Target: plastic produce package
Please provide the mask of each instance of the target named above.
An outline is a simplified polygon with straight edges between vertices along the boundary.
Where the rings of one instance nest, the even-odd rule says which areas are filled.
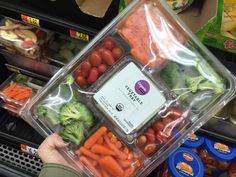
[[[46,31],[33,26],[27,25],[21,22],[9,18],[5,18],[1,21],[0,32],[0,44],[1,44],[7,49],[11,51],[17,52],[27,57],[34,59],[39,57],[45,44],[47,43],[49,38],[51,35],[50,33]]]
[[[3,101],[2,105],[0,106],[4,108],[15,113],[19,113],[18,112],[23,105],[32,97],[36,94],[38,90],[42,88],[45,83],[36,79],[20,74],[12,74],[9,78],[0,85],[0,97]]]
[[[48,59],[52,62],[60,66],[63,66],[74,58],[74,56],[88,43],[78,40],[62,35],[55,34],[54,37],[49,43],[46,53]]]
[[[112,22],[66,66],[55,75],[51,80],[21,111],[26,121],[33,125],[37,131],[46,136],[54,132],[58,133],[71,144],[68,149],[62,150],[77,166],[79,171],[91,176],[141,176],[146,175],[165,160],[172,151],[182,143],[188,134],[192,133],[202,125],[222,107],[233,98],[235,91],[235,80],[229,71],[200,43],[196,39],[172,12],[164,1],[135,1],[129,6]]]

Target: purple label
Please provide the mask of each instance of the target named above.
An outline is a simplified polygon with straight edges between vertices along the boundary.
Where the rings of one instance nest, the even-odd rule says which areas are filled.
[[[135,90],[137,94],[141,95],[145,95],[149,92],[150,88],[150,87],[149,83],[145,80],[138,80],[140,81],[136,82],[135,86]]]

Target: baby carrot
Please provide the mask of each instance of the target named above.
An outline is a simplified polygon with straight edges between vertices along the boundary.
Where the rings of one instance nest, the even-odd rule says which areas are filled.
[[[103,144],[104,141],[103,137],[100,137],[97,142],[99,144]]]
[[[130,167],[131,165],[130,161],[129,160],[125,160],[117,159],[117,160],[121,167],[122,166],[124,168]]]
[[[106,147],[102,145],[96,144],[92,146],[91,151],[94,153],[105,155],[111,155],[115,156],[116,155],[113,151]]]
[[[101,172],[103,177],[110,177],[110,175],[105,171],[107,170],[104,170],[101,166]]]
[[[108,146],[117,156],[117,158],[124,160],[128,159],[127,158],[127,155],[122,152],[118,149],[117,148],[114,144],[110,142],[109,138],[105,135],[104,136],[105,142],[106,142]]]
[[[101,137],[107,132],[107,128],[103,126],[104,127],[101,127],[93,134],[85,141],[84,146],[88,149],[92,147],[97,141],[100,137]]]
[[[103,168],[112,175],[116,177],[123,177],[124,173],[124,170],[122,168],[113,157],[109,156],[105,156],[101,158],[99,162],[102,168]]]
[[[130,177],[134,172],[135,171],[133,167],[128,167],[130,168],[126,169],[124,173],[125,173],[125,176],[123,177]]]
[[[89,150],[82,146],[81,148],[80,146],[79,152],[80,152],[84,155],[91,158],[91,159],[98,160],[99,160],[99,156],[95,154]]]
[[[97,170],[87,158],[83,156],[81,156],[80,159],[81,162],[92,172],[94,176],[98,177],[102,177],[101,173]]]

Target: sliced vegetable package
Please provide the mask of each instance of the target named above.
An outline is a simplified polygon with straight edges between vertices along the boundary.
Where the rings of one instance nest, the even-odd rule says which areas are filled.
[[[7,50],[14,52],[17,52],[27,57],[34,59],[38,58],[42,53],[46,43],[48,42],[49,38],[51,35],[49,32],[36,27],[24,24],[21,22],[9,18],[5,18],[1,21],[0,32],[0,44],[4,46]]]
[[[53,39],[49,42],[48,47],[46,51],[46,55],[49,60],[54,63],[60,66],[63,66],[73,59],[74,57],[87,43],[82,41],[71,38],[63,35],[55,34]]]
[[[163,161],[177,147],[186,139],[188,135],[194,132],[228,102],[232,99],[235,93],[235,81],[233,76],[192,34],[172,12],[164,1],[155,1],[144,0],[133,2],[113,21],[67,65],[54,76],[50,81],[22,110],[22,116],[42,135],[47,136],[54,132],[59,133],[65,141],[71,142],[68,150],[62,150],[77,166],[79,171],[90,176],[145,176]]]
[[[20,74],[12,74],[8,79],[1,84],[0,89],[0,97],[3,101],[0,106],[6,109],[15,113],[19,113],[18,112],[23,105],[32,97],[36,94],[38,90],[42,88],[44,84],[44,82],[39,81],[38,80],[38,84],[33,84],[32,82],[33,78]],[[42,83],[40,84],[39,82],[40,82]]]

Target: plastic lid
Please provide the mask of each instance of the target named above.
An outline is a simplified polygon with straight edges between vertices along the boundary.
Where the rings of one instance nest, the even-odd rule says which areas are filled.
[[[216,158],[223,160],[232,160],[235,156],[236,158],[236,149],[229,146],[221,143],[219,142],[213,141],[205,138],[205,144],[206,148],[210,154]]]
[[[183,146],[190,148],[197,148],[203,144],[204,142],[204,138],[195,134],[191,134],[188,138],[183,144]]]
[[[199,156],[188,148],[181,147],[174,151],[168,159],[168,166],[172,176],[175,177],[192,177],[190,176],[199,177],[203,177],[204,173],[204,167],[202,162]]]

